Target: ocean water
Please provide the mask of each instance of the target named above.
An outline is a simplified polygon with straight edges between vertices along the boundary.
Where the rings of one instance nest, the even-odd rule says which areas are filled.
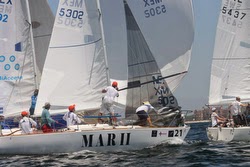
[[[76,166],[91,167],[115,167],[119,166],[132,167],[168,167],[166,166],[177,167],[250,167],[250,142],[235,142],[229,143],[208,141],[206,134],[206,128],[209,123],[195,123],[191,124],[190,123],[191,129],[185,140],[185,143],[180,145],[170,145],[166,144],[151,148],[135,151],[114,152],[106,153],[99,153],[86,151],[68,154],[41,155],[27,156],[22,156],[18,155],[12,156],[0,156],[0,166],[8,166],[12,167],[15,166],[20,167],[25,166],[29,167],[36,166],[46,166],[65,167],[69,166],[72,167]]]

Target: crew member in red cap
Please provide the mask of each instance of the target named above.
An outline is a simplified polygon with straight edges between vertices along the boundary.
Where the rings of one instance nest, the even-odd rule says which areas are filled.
[[[37,125],[37,124],[32,118],[28,118],[28,112],[26,111],[22,111],[21,114],[22,118],[19,123],[19,128],[22,130],[22,134],[28,134],[33,132],[32,127],[31,129],[31,124],[34,129]]]
[[[75,103],[74,105],[70,105],[68,108],[69,111],[66,113],[65,114],[63,117],[63,118],[67,123],[67,127],[72,126],[70,125],[75,125],[81,123],[81,119],[74,113],[75,109]]]
[[[115,80],[112,84],[112,86],[108,86],[108,87],[102,90],[102,93],[106,93],[106,94],[103,99],[102,102],[101,108],[100,111],[99,116],[102,116],[104,114],[111,114],[112,118],[112,123],[115,124],[116,122],[116,117],[114,117],[114,112],[113,105],[115,97],[118,97],[119,96],[118,89],[118,84]],[[100,118],[98,118],[98,123],[102,123],[104,121]]]

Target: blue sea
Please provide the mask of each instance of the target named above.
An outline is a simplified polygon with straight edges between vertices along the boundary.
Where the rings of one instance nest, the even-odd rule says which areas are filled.
[[[210,123],[190,123],[191,128],[185,140],[185,143],[180,145],[170,145],[166,144],[151,148],[135,151],[114,152],[106,153],[99,153],[86,151],[68,154],[45,155],[23,156],[18,155],[12,156],[0,156],[0,166],[7,166],[11,167],[15,166],[20,167],[25,166],[29,167],[36,166],[46,166],[65,167],[69,166],[72,167],[76,166],[89,167],[115,167],[119,166],[132,167],[163,167],[161,166],[181,167],[250,167],[250,142],[234,142],[232,143],[216,142],[209,141],[206,136],[206,128]],[[26,149],[32,149],[31,147]]]

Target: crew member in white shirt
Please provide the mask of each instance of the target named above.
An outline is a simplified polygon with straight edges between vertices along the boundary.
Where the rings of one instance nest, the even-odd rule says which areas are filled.
[[[117,97],[119,96],[118,89],[118,84],[115,80],[112,84],[112,86],[108,86],[108,87],[102,90],[102,93],[106,93],[107,94],[103,97],[102,102],[101,108],[100,111],[99,116],[102,116],[104,114],[110,114],[111,116],[112,124],[115,124],[117,119],[116,118],[115,116],[114,118],[114,108],[113,108],[115,97]],[[101,123],[104,121],[100,118],[98,118],[98,122]]]
[[[232,116],[234,123],[234,125],[238,126],[241,125],[245,125],[246,123],[246,119],[244,115],[241,110],[241,107],[245,107],[249,105],[248,104],[244,104],[239,101],[241,101],[240,97],[236,97],[236,100],[233,102],[232,103],[229,107],[231,116]]]
[[[71,126],[72,125],[80,124],[81,123],[81,119],[74,113],[75,109],[75,105],[70,105],[68,108],[69,111],[66,113],[65,114],[63,117],[63,118],[67,123],[67,127]]]
[[[150,116],[149,117],[148,113],[151,109],[155,109],[154,108],[147,100],[146,102],[142,102],[144,103],[139,107],[136,109],[136,113],[138,117],[139,121],[138,119],[138,124],[143,126],[147,125],[147,121],[151,127],[152,125],[153,127]]]
[[[22,118],[19,123],[19,127],[22,131],[22,134],[29,134],[33,132],[32,127],[34,128],[38,125],[37,124],[32,118],[28,118],[28,112],[26,111],[22,111],[21,114]]]
[[[211,119],[212,123],[212,127],[222,126],[220,125],[224,126],[226,125],[222,125],[226,123],[226,119],[219,116],[218,115],[216,112],[217,109],[214,107],[212,109]]]

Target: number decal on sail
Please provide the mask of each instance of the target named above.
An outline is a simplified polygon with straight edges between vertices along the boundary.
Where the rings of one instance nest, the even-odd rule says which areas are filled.
[[[144,13],[146,18],[148,18],[163,14],[167,12],[166,7],[163,3],[162,0],[143,0],[144,2],[144,9],[145,7]]]
[[[64,24],[65,26],[69,26],[75,28],[75,27],[80,28],[83,26],[83,17],[84,13],[85,12],[76,10],[61,8],[58,14],[59,14],[60,17],[57,18],[57,24]]]
[[[225,5],[222,9],[222,11],[220,11],[224,14],[228,14],[226,15],[232,16],[232,14],[234,18],[240,18],[241,21],[246,15],[246,13],[238,11],[239,10],[227,9],[227,8]]]
[[[2,15],[4,14],[0,14],[0,22],[7,22],[8,20],[8,15],[6,14]]]
[[[84,13],[83,11],[74,10],[70,9],[65,10],[65,8],[61,8],[59,12],[59,15],[63,17],[63,16],[70,17],[76,19],[82,19],[82,17]]]
[[[166,9],[165,5],[160,5],[162,6],[158,6],[154,8],[150,8],[150,9],[144,11],[145,15],[146,18],[150,18],[148,17],[159,15],[163,13],[166,13]]]
[[[242,20],[246,17],[247,13],[245,13],[242,9],[244,5],[242,1],[240,0],[236,0],[232,1],[225,1],[221,10],[221,13],[224,15],[221,15],[223,23],[234,26],[239,27],[237,28],[242,28],[243,24]]]

